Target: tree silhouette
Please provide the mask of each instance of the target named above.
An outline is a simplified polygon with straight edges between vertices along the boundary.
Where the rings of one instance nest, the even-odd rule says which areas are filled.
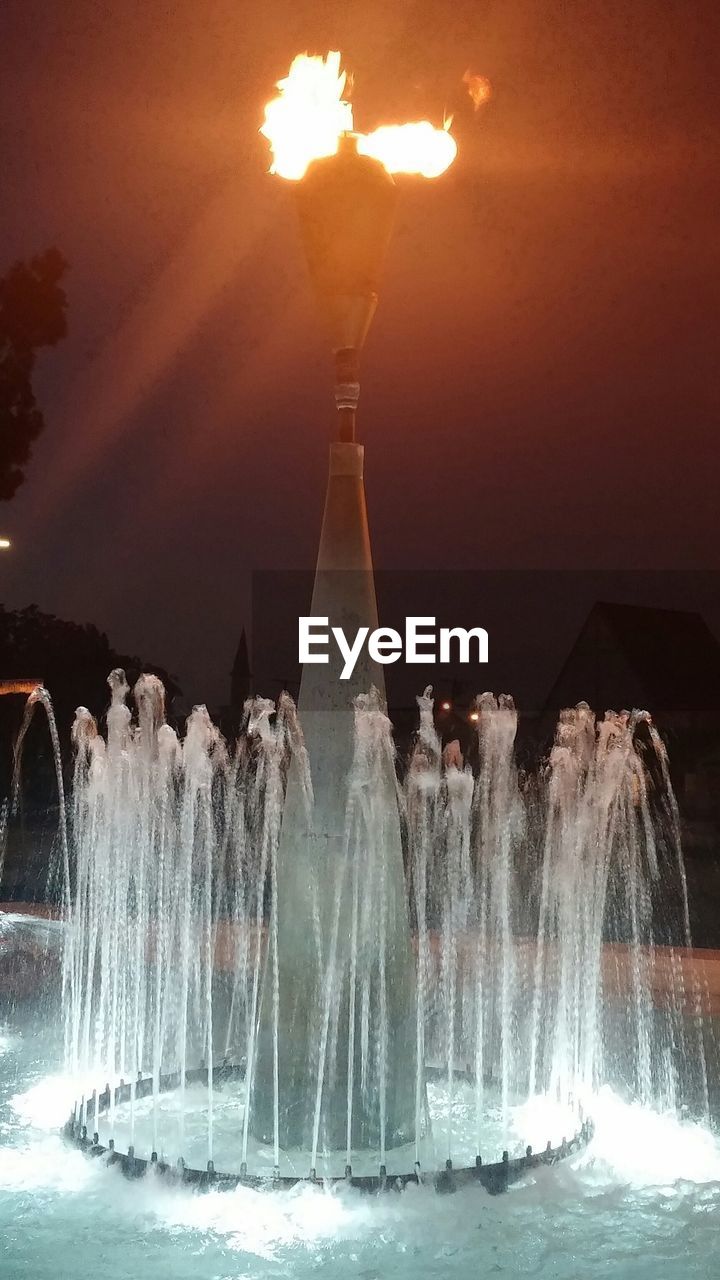
[[[66,295],[60,283],[68,265],[58,249],[52,248],[26,262],[16,262],[0,281],[0,501],[12,498],[25,478],[24,468],[30,457],[32,445],[44,427],[43,414],[37,406],[32,386],[32,380],[38,348],[56,345],[66,334]]]
[[[34,603],[16,612],[0,604],[0,677],[9,680],[17,678],[40,680],[50,690],[63,749],[69,759],[70,730],[78,705],[86,706],[100,722],[111,700],[106,677],[118,666],[125,670],[131,687],[143,672],[156,674],[166,687],[168,719],[173,720],[172,701],[181,692],[177,680],[160,665],[115,650],[104,633],[92,624],[79,624],[42,612]],[[28,759],[33,760],[33,769],[28,771],[26,793],[32,798],[39,790],[54,799],[55,785],[47,729],[42,716],[36,715],[28,745]],[[8,790],[12,767],[11,750],[24,707],[24,697],[0,697],[0,805]]]
[[[77,624],[43,612],[34,604],[15,612],[0,605],[0,676],[5,680],[42,680],[51,693],[59,733],[66,780],[72,775],[71,727],[78,705],[86,706],[101,724],[111,698],[106,677],[114,669],[122,666],[132,687],[142,672],[157,674],[166,688],[168,721],[177,722],[172,703],[180,691],[176,680],[163,667],[113,649],[107,636],[92,624]],[[5,897],[20,897],[29,900],[58,899],[57,865],[58,792],[53,753],[45,716],[35,711],[23,749],[23,762],[19,809],[3,831],[3,802],[10,796],[13,771],[13,749],[26,708],[24,695],[0,696],[0,868],[2,872],[3,839],[8,838],[4,875],[0,874],[0,901]]]

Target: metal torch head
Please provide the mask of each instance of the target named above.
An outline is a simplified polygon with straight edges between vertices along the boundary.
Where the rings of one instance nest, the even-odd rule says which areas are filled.
[[[358,361],[377,303],[380,274],[392,230],[398,191],[392,178],[379,161],[358,153],[355,135],[342,135],[336,155],[313,161],[296,188],[302,240],[317,300],[327,328],[336,362],[336,402],[341,415],[340,437],[353,439],[355,407],[359,393]]]

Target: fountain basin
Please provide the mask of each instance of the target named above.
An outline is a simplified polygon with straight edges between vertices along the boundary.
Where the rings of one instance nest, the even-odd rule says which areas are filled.
[[[208,1161],[204,1168],[194,1167],[181,1158],[171,1163],[153,1150],[149,1156],[137,1156],[134,1143],[121,1150],[115,1137],[101,1142],[100,1128],[112,1116],[112,1129],[122,1128],[123,1111],[133,1110],[132,1133],[139,1128],[137,1111],[145,1099],[176,1093],[183,1083],[178,1072],[160,1076],[155,1090],[152,1076],[141,1076],[135,1081],[121,1083],[77,1100],[62,1133],[66,1141],[93,1158],[103,1159],[133,1180],[152,1172],[171,1183],[191,1186],[200,1190],[232,1190],[240,1186],[258,1190],[287,1190],[303,1182],[327,1188],[341,1184],[366,1193],[400,1191],[411,1185],[428,1185],[445,1194],[475,1184],[496,1196],[536,1168],[554,1165],[585,1148],[595,1134],[591,1119],[579,1117],[579,1125],[568,1141],[564,1136],[554,1147],[551,1139],[540,1152],[528,1145],[522,1154],[512,1155],[505,1149],[499,1159],[488,1161],[477,1155],[471,1164],[463,1165],[447,1159],[442,1169],[426,1170],[416,1161],[410,1169],[398,1171],[399,1152],[393,1152],[394,1166],[381,1166],[376,1173],[354,1172],[354,1165],[346,1165],[344,1175],[283,1173],[278,1166],[256,1174],[241,1166],[239,1173],[216,1168],[214,1161]],[[210,1070],[202,1066],[185,1072],[184,1090],[200,1089],[205,1097],[211,1080],[214,1092],[245,1080],[245,1064],[224,1063]],[[428,1082],[444,1080],[445,1072],[427,1067]],[[455,1071],[455,1079],[475,1086],[470,1071]],[[187,1112],[187,1093],[184,1094],[183,1113]]]

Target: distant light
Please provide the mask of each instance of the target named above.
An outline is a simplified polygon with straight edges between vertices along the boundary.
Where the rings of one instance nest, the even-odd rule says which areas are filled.
[[[10,539],[5,537],[1,537],[0,540],[0,549],[8,549],[12,546]]]
[[[8,680],[0,680],[0,696],[19,694],[29,695],[41,688],[43,683],[41,679],[12,679]]]
[[[441,703],[441,709],[444,711],[449,711],[451,708],[451,704],[448,700]]]
[[[474,722],[477,722],[479,719],[479,712],[475,711],[470,713],[469,719]]]

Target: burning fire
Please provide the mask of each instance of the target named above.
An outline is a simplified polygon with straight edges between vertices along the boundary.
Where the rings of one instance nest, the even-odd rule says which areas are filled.
[[[269,140],[273,157],[270,171],[290,180],[301,180],[311,160],[336,154],[340,134],[353,131],[352,107],[342,98],[347,76],[340,68],[340,52],[329,52],[327,57],[299,55],[295,58],[286,77],[278,82],[279,95],[267,104],[261,133]],[[379,160],[390,173],[418,174],[428,178],[437,177],[447,169],[457,155],[457,146],[449,131],[451,120],[447,120],[443,128],[436,128],[427,121],[380,127],[370,134],[358,136],[358,151]]]
[[[463,81],[467,86],[467,91],[473,102],[475,111],[477,111],[489,101],[492,96],[492,87],[489,80],[483,76],[475,74],[468,69],[463,76]]]
[[[427,178],[437,177],[447,169],[457,155],[457,144],[446,128],[438,129],[426,121],[401,125],[381,126],[369,135],[360,135],[358,142],[358,151],[379,160],[390,173],[418,174]]]

